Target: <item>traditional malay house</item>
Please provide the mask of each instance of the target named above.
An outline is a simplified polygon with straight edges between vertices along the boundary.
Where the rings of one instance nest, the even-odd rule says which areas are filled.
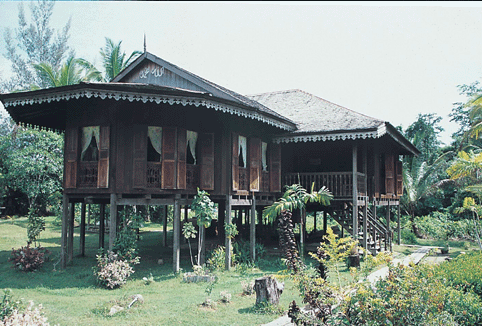
[[[208,191],[218,206],[218,225],[230,224],[233,211],[243,211],[249,216],[251,249],[253,257],[257,222],[262,209],[276,200],[285,184],[300,183],[308,189],[326,186],[333,192],[335,199],[330,207],[308,207],[313,210],[323,210],[340,223],[341,227],[363,241],[363,246],[374,249],[383,242],[386,246],[392,240],[388,217],[385,222],[377,218],[376,207],[381,205],[398,206],[402,188],[400,155],[415,155],[418,151],[391,124],[362,115],[301,91],[291,91],[263,94],[246,97],[201,78],[152,54],[146,52],[109,83],[85,83],[41,90],[0,95],[6,109],[17,123],[40,126],[65,132],[63,216],[61,246],[63,268],[73,257],[74,204],[82,203],[80,250],[85,251],[85,203],[101,204],[99,242],[103,247],[105,206],[109,203],[109,249],[113,245],[119,225],[117,207],[125,205],[170,205],[174,206],[173,231],[173,270],[179,270],[180,256],[180,225],[182,208],[190,204],[198,188]],[[226,266],[230,266],[230,238],[226,237]],[[218,229],[224,237],[223,227]]]

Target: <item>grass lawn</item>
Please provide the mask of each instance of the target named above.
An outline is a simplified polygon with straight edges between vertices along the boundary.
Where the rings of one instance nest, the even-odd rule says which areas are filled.
[[[50,324],[70,325],[258,325],[276,319],[279,315],[257,313],[253,311],[256,295],[242,296],[241,280],[252,280],[263,275],[274,274],[283,269],[279,257],[272,257],[261,263],[259,268],[218,273],[218,281],[214,286],[210,298],[215,301],[220,300],[220,291],[227,291],[232,294],[231,303],[226,304],[218,303],[216,310],[209,309],[199,306],[209,295],[205,292],[208,283],[182,283],[182,276],[173,274],[172,269],[172,248],[162,248],[162,234],[160,225],[152,223],[140,232],[142,237],[139,243],[141,263],[135,267],[135,273],[125,286],[119,289],[108,290],[97,287],[92,273],[98,244],[98,234],[86,234],[86,257],[74,257],[73,263],[64,270],[54,269],[54,265],[58,262],[60,250],[60,226],[54,224],[54,219],[48,217],[46,230],[42,232],[40,243],[50,251],[50,258],[39,271],[32,273],[25,273],[14,270],[8,261],[12,248],[18,248],[26,244],[26,218],[19,218],[12,220],[0,220],[0,289],[11,288],[16,298],[22,298],[26,301],[33,300],[35,304],[42,304]],[[140,294],[144,297],[144,303],[111,317],[107,314],[114,301],[128,300],[131,295]],[[301,301],[291,279],[279,277],[285,282],[285,289],[281,297],[280,307],[286,311],[291,300]],[[183,249],[181,253],[181,266],[186,272],[191,270],[188,250]],[[74,256],[79,253],[79,245],[78,228],[75,228]],[[141,279],[152,274],[154,282],[148,285]],[[157,261],[162,257],[165,265],[158,265]],[[106,233],[106,245],[109,240]],[[172,242],[168,236],[168,243]]]

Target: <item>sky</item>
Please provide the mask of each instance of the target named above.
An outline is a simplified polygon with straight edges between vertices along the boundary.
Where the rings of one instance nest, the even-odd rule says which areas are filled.
[[[69,45],[75,50],[76,56],[89,60],[101,68],[99,49],[105,45],[105,36],[122,43],[122,49],[129,54],[135,50],[143,50],[145,33],[148,51],[197,75],[244,95],[293,89],[300,89],[350,109],[406,128],[417,119],[418,114],[435,113],[443,118],[442,125],[446,130],[442,135],[442,141],[448,144],[452,133],[457,130],[457,125],[448,119],[454,102],[465,101],[459,94],[457,85],[473,83],[482,77],[482,43],[479,36],[482,29],[482,3],[475,2],[214,2],[65,1],[56,2],[50,26],[61,29],[71,17]],[[6,28],[15,29],[18,25],[18,1],[0,1],[0,74],[5,78],[10,74],[9,63],[3,56],[5,49],[3,37]],[[27,15],[29,3],[24,3]]]

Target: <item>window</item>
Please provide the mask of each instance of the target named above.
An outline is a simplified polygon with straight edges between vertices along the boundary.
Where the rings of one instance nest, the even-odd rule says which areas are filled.
[[[81,161],[89,162],[98,161],[99,159],[99,150],[100,130],[100,126],[91,126],[87,127],[82,127],[82,135],[81,144],[82,148],[81,157]]]
[[[149,126],[148,128],[147,157],[147,162],[161,162],[162,144],[162,127]]]
[[[264,142],[262,142],[262,171],[268,171],[267,154],[267,150],[268,144]]]
[[[197,165],[197,156],[198,158],[197,147],[198,133],[193,131],[187,130],[186,143],[187,148],[186,153],[187,151],[186,163],[189,164],[193,165]]]
[[[238,149],[239,165],[237,166],[244,168],[248,167],[247,166],[247,138],[243,136],[239,136],[238,145],[239,151]]]

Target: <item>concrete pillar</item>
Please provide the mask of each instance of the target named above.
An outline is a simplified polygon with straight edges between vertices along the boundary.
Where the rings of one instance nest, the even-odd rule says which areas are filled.
[[[400,222],[401,216],[401,211],[400,204],[398,205],[397,214],[397,233],[398,237],[397,241],[398,245],[401,245],[401,220]]]

